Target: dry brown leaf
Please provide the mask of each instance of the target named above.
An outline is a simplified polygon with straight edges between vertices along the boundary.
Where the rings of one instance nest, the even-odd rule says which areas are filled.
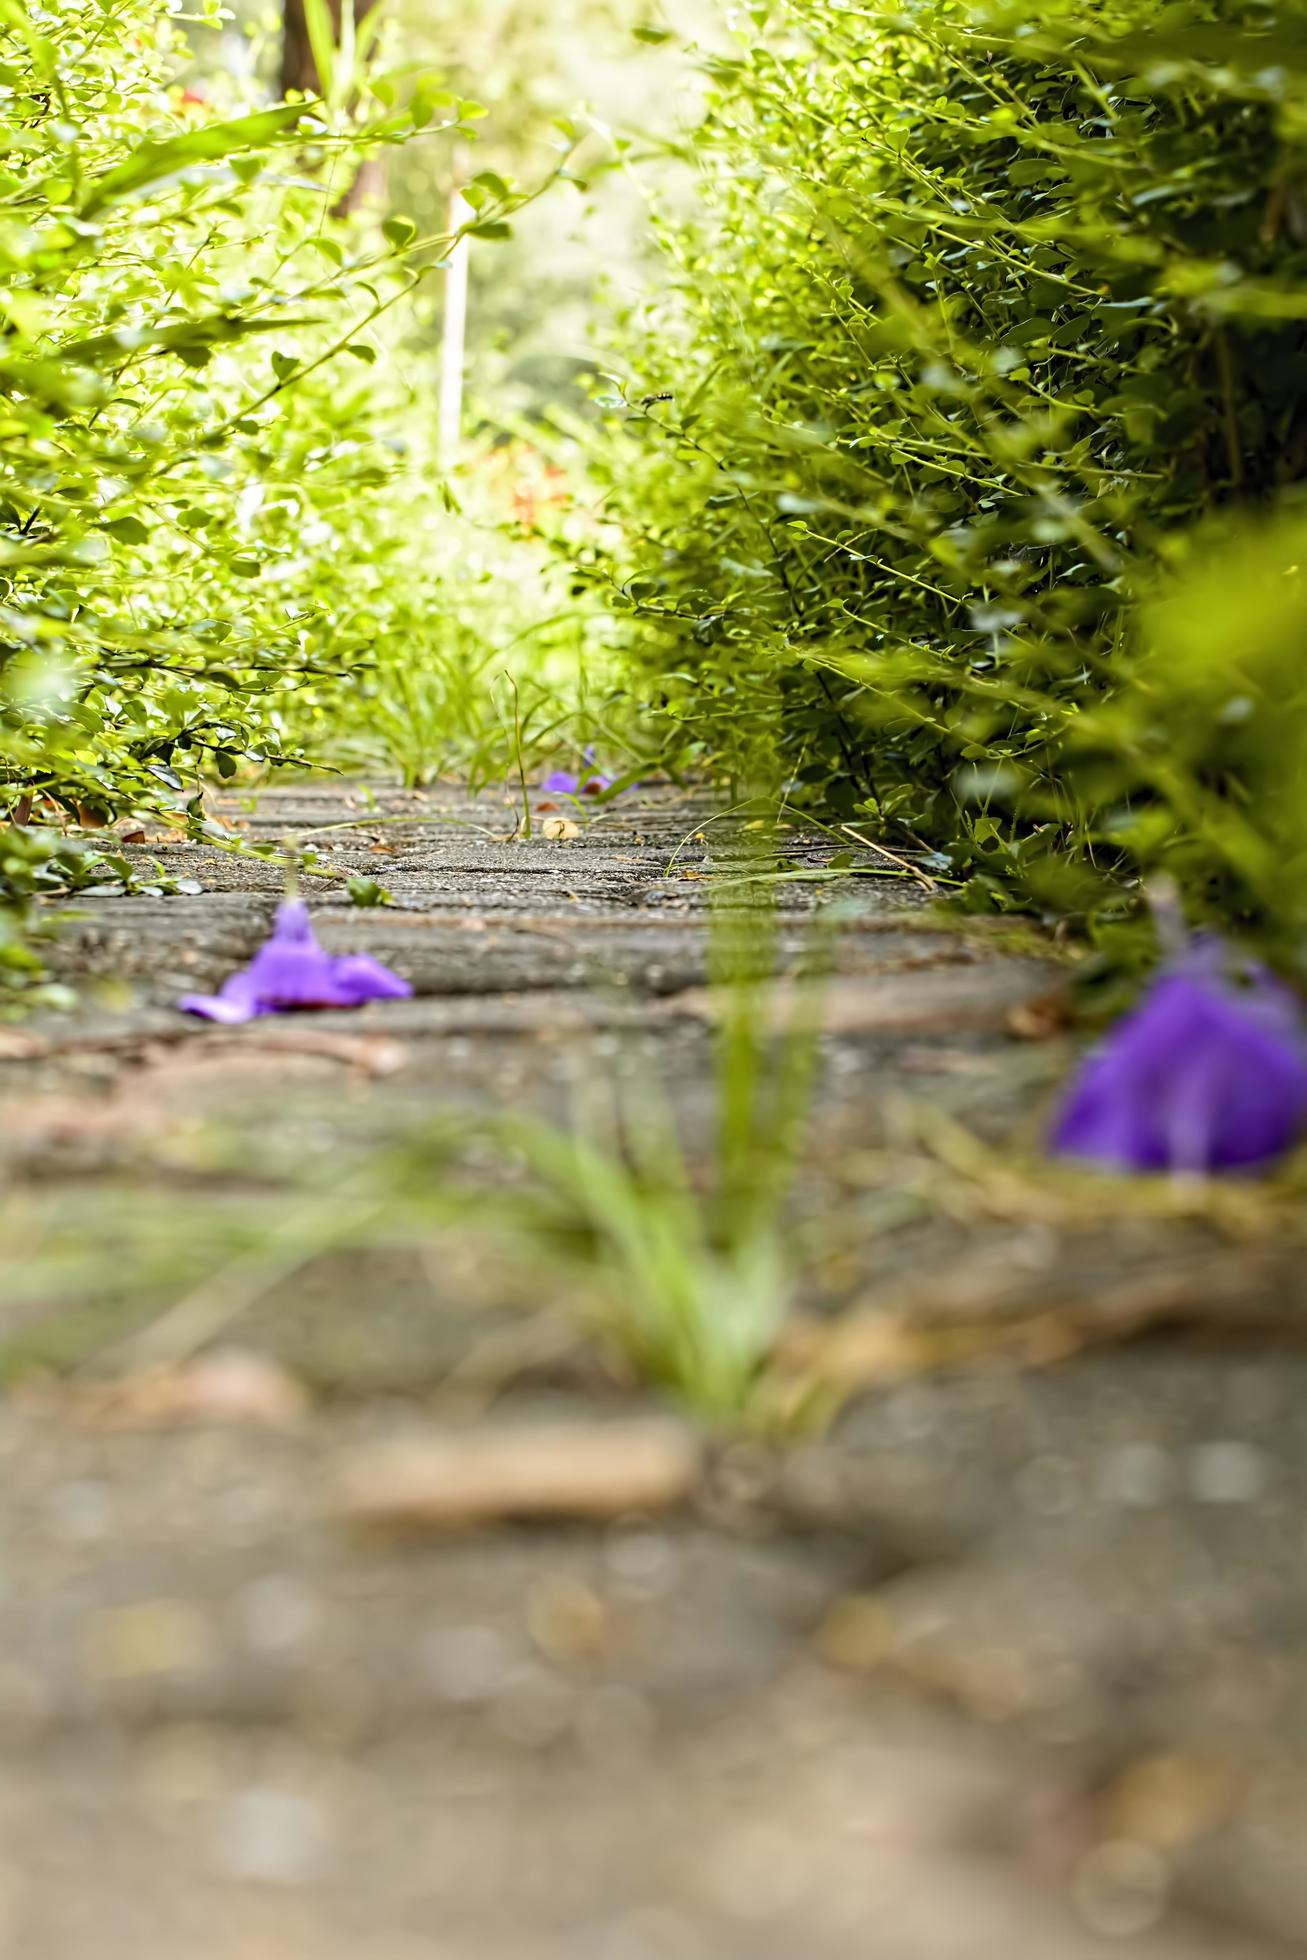
[[[345,1468],[337,1505],[340,1515],[355,1526],[393,1530],[452,1531],[510,1519],[607,1519],[635,1512],[663,1511],[688,1499],[699,1485],[702,1461],[700,1446],[690,1430],[668,1419],[651,1419],[624,1423],[589,1423],[476,1430],[383,1444],[361,1451]]]
[[[873,1594],[854,1594],[837,1599],[817,1630],[817,1647],[822,1659],[832,1666],[855,1672],[873,1671],[887,1664],[894,1650],[896,1631],[892,1617],[886,1605]]]
[[[248,1349],[230,1348],[207,1353],[176,1367],[153,1367],[113,1381],[75,1388],[57,1397],[81,1427],[111,1431],[215,1425],[290,1426],[304,1415],[308,1401],[304,1387],[273,1359]]]
[[[1068,987],[1057,987],[1011,1008],[1006,1018],[1008,1030],[1019,1039],[1038,1042],[1054,1039],[1066,1032],[1071,1022],[1070,995]]]
[[[617,1626],[613,1606],[588,1587],[569,1575],[549,1574],[532,1588],[526,1603],[527,1627],[535,1644],[548,1659],[567,1664],[608,1659],[617,1643]]]
[[[870,1594],[856,1594],[837,1599],[816,1632],[817,1652],[830,1665],[852,1673],[888,1673],[939,1701],[959,1708],[985,1722],[1005,1723],[1029,1715],[1037,1704],[1038,1682],[1020,1655],[1004,1646],[936,1638],[933,1624],[924,1633],[910,1621],[901,1621],[892,1602]]]
[[[1286,1285],[1301,1266],[1301,1247],[1237,1244],[1185,1253],[1172,1250],[1111,1276],[1080,1276],[1074,1248],[1069,1246],[1056,1274],[1034,1279],[1003,1252],[988,1257],[977,1251],[924,1272],[831,1319],[797,1317],[783,1330],[772,1358],[776,1382],[790,1398],[801,1402],[806,1395],[846,1396],[924,1373],[993,1364],[1027,1368],[1054,1365],[1091,1346],[1127,1341],[1150,1329],[1167,1326],[1229,1327],[1272,1326],[1282,1333],[1298,1331],[1299,1317],[1285,1302]]]
[[[1132,1761],[1103,1794],[1100,1806],[1103,1837],[1149,1845],[1171,1852],[1207,1835],[1230,1812],[1239,1797],[1241,1780],[1233,1764],[1219,1759],[1165,1751]]]
[[[1025,1367],[1048,1366],[1068,1358],[1086,1344],[1089,1333],[1075,1318],[1051,1312],[1033,1312],[1020,1317],[967,1320],[941,1324],[917,1323],[890,1311],[871,1309],[830,1321],[795,1319],[783,1333],[773,1358],[779,1373],[800,1379],[806,1389],[848,1392],[905,1380],[925,1374],[993,1360]]]
[[[51,1052],[50,1044],[46,1039],[18,1029],[0,1027],[0,1061],[22,1061],[43,1058]]]
[[[129,819],[122,821],[116,828],[116,835],[120,843],[127,845],[162,845],[188,842],[186,829],[141,819]]]

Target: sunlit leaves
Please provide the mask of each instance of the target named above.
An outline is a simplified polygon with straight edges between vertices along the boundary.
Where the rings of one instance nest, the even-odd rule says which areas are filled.
[[[1307,98],[1307,18],[1295,0],[1178,0],[1161,15],[1142,0],[915,0],[849,8],[838,0],[783,0],[737,28],[737,49],[710,62],[708,110],[692,151],[701,209],[679,202],[661,226],[666,274],[628,324],[620,392],[603,394],[610,514],[624,517],[626,549],[592,554],[587,568],[635,616],[651,704],[733,780],[781,779],[792,795],[845,803],[890,832],[935,843],[976,902],[1108,915],[1163,856],[1204,901],[1289,916],[1290,905],[1233,878],[1221,800],[1256,828],[1263,805],[1251,746],[1230,736],[1169,775],[1138,757],[1165,751],[1172,712],[1185,721],[1183,656],[1137,690],[1132,676],[1157,614],[1136,623],[1137,601],[1174,557],[1170,538],[1217,507],[1272,499],[1307,473],[1307,407],[1301,383],[1307,247],[1296,185]]]
[[[139,144],[123,161],[93,181],[79,211],[83,219],[92,217],[108,204],[127,195],[153,189],[193,166],[225,158],[257,148],[285,134],[304,114],[301,105],[279,105],[274,108],[228,122],[209,124],[162,141]]]
[[[95,860],[49,839],[48,825],[106,823],[131,810],[203,825],[200,786],[295,754],[314,694],[367,651],[349,611],[356,595],[350,564],[372,557],[371,504],[399,465],[387,421],[394,384],[379,361],[390,313],[409,289],[414,226],[402,220],[384,236],[333,216],[367,111],[335,118],[313,102],[219,116],[200,93],[181,103],[172,79],[186,54],[167,10],[147,0],[114,0],[90,37],[80,7],[31,8],[0,0],[0,636],[0,811],[20,810],[21,824],[0,834],[0,938],[8,949],[23,896],[94,875]],[[406,111],[358,140],[397,140],[413,127]],[[0,981],[30,973],[27,961],[0,949]],[[353,49],[359,76],[372,38],[361,32]]]

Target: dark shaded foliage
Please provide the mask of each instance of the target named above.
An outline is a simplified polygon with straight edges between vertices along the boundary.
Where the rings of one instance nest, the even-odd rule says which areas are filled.
[[[1172,747],[1172,716],[1195,713],[1183,649],[1160,655],[1138,623],[1139,601],[1221,546],[1232,510],[1291,499],[1307,468],[1304,324],[1307,320],[1307,14],[1298,0],[1090,0],[1085,4],[847,6],[831,0],[755,7],[736,56],[710,62],[715,88],[694,148],[703,193],[696,217],[662,224],[667,285],[625,324],[623,401],[610,401],[607,487],[626,542],[588,570],[613,582],[636,617],[644,687],[677,753],[739,780],[785,781],[791,796],[839,804],[897,836],[927,841],[979,906],[1031,905],[1100,924],[1125,907],[1140,869],[1165,861],[1183,873],[1199,907],[1261,920],[1302,916],[1265,869],[1287,845],[1261,830],[1252,853],[1227,850],[1226,818],[1258,832],[1262,771],[1288,766],[1266,753],[1260,715],[1238,754],[1218,736],[1232,701],[1262,684],[1246,665],[1225,690],[1208,662],[1203,730]],[[1235,606],[1262,656],[1284,662],[1287,621],[1252,624],[1262,597],[1281,607],[1296,534],[1284,530]]]

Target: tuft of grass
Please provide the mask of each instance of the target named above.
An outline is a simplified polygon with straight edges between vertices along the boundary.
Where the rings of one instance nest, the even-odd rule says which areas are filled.
[[[774,912],[765,888],[738,905],[719,902],[713,923],[712,976],[724,1004],[715,1021],[712,1154],[706,1165],[695,1163],[684,1142],[673,1110],[647,1056],[635,1055],[601,1103],[579,1104],[570,1128],[512,1114],[491,1120],[487,1130],[497,1146],[514,1156],[529,1181],[504,1218],[508,1227],[570,1269],[601,1330],[640,1376],[662,1386],[709,1419],[737,1420],[753,1411],[768,1358],[793,1295],[797,1269],[786,1222],[787,1202],[804,1153],[817,1056],[816,984],[795,989],[790,1022],[777,1031],[769,997],[775,965]],[[814,982],[824,948],[819,934],[811,963]]]

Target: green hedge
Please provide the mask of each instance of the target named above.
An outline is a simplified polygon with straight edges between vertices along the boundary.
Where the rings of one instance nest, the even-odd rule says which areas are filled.
[[[421,257],[409,222],[333,216],[361,154],[436,120],[462,141],[475,106],[438,93],[423,76],[334,71],[333,101],[257,107],[218,73],[199,91],[182,87],[194,57],[175,8],[149,0],[0,0],[0,991],[40,972],[29,943],[35,896],[131,871],[102,841],[121,816],[148,812],[207,835],[202,786],[297,756],[348,676],[395,640],[411,643],[437,609],[423,552],[445,515],[436,475],[407,470],[395,434],[408,404],[392,362],[393,320],[435,249]],[[188,20],[198,46],[227,19],[216,0],[203,0]],[[503,185],[482,197],[491,221],[514,199]]]
[[[1222,538],[1227,508],[1286,498],[1307,472],[1307,177],[1307,15],[1296,0],[1047,0],[1020,6],[787,0],[753,8],[736,54],[711,58],[709,109],[690,151],[701,187],[694,214],[660,223],[665,281],[624,323],[622,399],[608,398],[607,493],[624,541],[589,570],[610,579],[636,616],[642,686],[674,755],[743,784],[787,781],[791,796],[841,806],[901,837],[924,840],[980,906],[1021,904],[1099,920],[1125,907],[1139,868],[1171,861],[1210,910],[1265,916],[1277,904],[1197,821],[1184,781],[1147,763],[1186,687],[1183,659],[1150,667],[1136,602]],[[1203,799],[1256,801],[1256,743],[1234,760],[1196,739],[1179,765]]]

